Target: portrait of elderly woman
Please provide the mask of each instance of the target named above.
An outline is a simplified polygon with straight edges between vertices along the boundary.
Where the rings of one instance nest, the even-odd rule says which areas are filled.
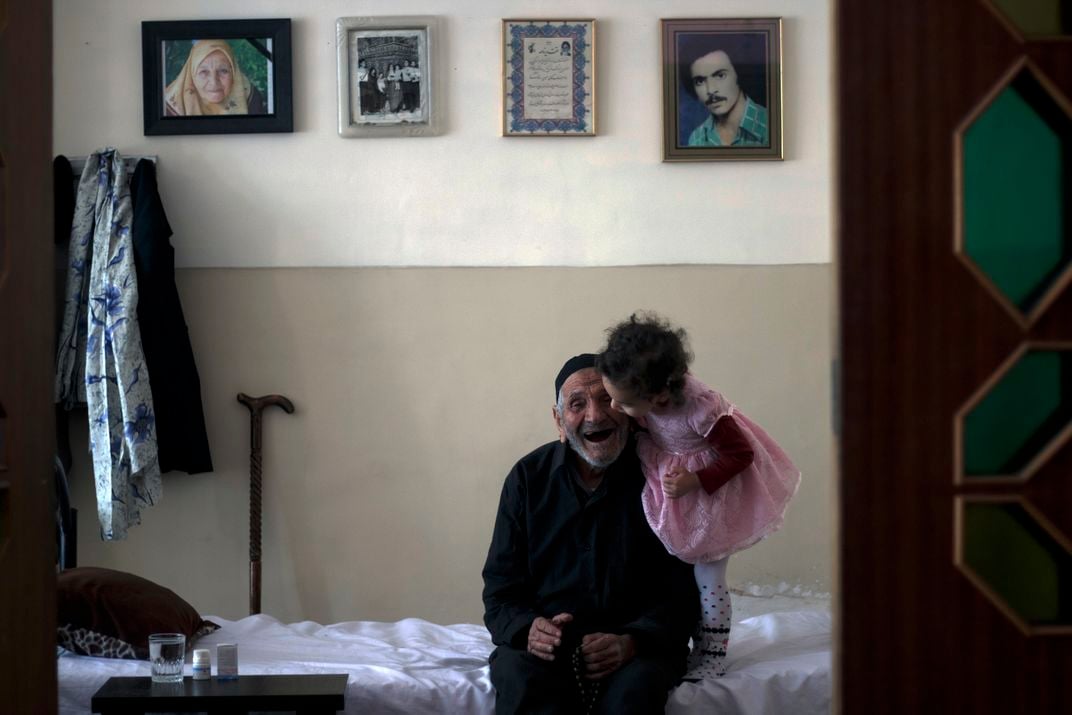
[[[234,115],[261,115],[271,112],[266,101],[271,74],[269,55],[264,46],[269,40],[262,41],[242,39],[200,39],[191,41],[174,41],[165,43],[165,86],[163,94],[165,116],[180,117]]]

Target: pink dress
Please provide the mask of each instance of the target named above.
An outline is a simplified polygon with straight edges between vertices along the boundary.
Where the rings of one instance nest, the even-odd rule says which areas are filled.
[[[799,486],[800,473],[777,443],[760,427],[738,411],[734,404],[687,373],[683,405],[661,414],[650,413],[637,421],[649,431],[639,435],[637,450],[647,482],[642,499],[648,522],[671,554],[689,563],[710,563],[753,545],[781,527],[787,506]],[[702,487],[678,500],[666,497],[662,489],[662,478],[673,466],[697,471],[710,465],[716,460],[717,450],[704,439],[718,420],[731,415],[755,453],[752,464],[710,495]]]

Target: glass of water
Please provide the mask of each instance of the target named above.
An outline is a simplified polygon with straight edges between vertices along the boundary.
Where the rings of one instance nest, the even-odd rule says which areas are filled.
[[[168,683],[181,682],[183,678],[183,667],[185,656],[185,636],[180,633],[161,633],[149,635],[149,656],[151,664],[151,675],[153,683]]]

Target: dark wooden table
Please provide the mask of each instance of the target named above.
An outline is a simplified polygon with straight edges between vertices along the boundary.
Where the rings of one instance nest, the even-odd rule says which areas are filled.
[[[300,675],[240,675],[237,680],[221,681],[214,677],[208,680],[194,680],[188,676],[180,683],[152,683],[150,677],[112,677],[96,692],[91,701],[92,712],[104,715],[126,715],[150,712],[181,712],[238,713],[252,711],[294,711],[302,715],[335,713],[344,709],[344,694],[348,676],[344,674],[304,674]]]

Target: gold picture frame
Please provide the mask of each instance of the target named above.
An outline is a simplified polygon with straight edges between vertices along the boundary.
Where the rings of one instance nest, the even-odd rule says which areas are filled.
[[[592,19],[502,19],[503,74],[502,136],[596,136],[595,76],[596,64],[596,22]]]
[[[664,162],[783,160],[782,121],[782,18],[754,18],[747,19],[661,19],[661,50],[663,69]]]

